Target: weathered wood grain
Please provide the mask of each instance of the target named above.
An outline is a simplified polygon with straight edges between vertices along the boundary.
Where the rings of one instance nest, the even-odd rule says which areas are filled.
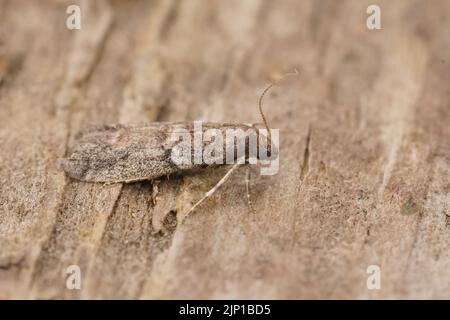
[[[0,241],[0,298],[288,298],[450,298],[450,3],[446,1],[378,1],[382,10],[382,30],[369,31],[366,27],[366,8],[372,1],[262,1],[82,1],[82,30],[69,31],[65,27],[67,1],[0,1]],[[248,211],[245,195],[245,170],[241,170],[218,192],[182,224],[176,222],[187,209],[221,178],[227,168],[207,170],[200,174],[159,181],[157,193],[150,182],[108,185],[71,181],[58,167],[58,162],[71,148],[77,135],[90,125],[159,121],[204,120],[249,123],[260,121],[255,102],[266,83],[297,66],[301,76],[275,89],[265,102],[271,127],[280,128],[280,170],[276,176],[252,175],[251,192],[257,215]],[[76,263],[82,270],[82,290],[65,289],[65,268]],[[382,268],[382,289],[371,291],[366,288],[366,267],[375,263]]]

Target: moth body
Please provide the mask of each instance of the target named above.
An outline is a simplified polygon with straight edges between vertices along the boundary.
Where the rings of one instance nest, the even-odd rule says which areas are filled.
[[[179,172],[212,165],[230,164],[229,161],[236,161],[244,146],[244,157],[247,161],[251,158],[261,158],[257,148],[268,142],[263,134],[252,125],[217,123],[201,123],[200,130],[195,122],[180,122],[176,123],[162,122],[149,123],[151,124],[128,126],[123,125],[109,126],[93,129],[85,133],[77,142],[70,156],[61,160],[61,168],[71,177],[80,181],[113,183],[118,182],[129,182],[153,179]],[[243,145],[234,141],[242,138],[241,132],[245,133]],[[252,142],[256,141],[256,149],[251,147]],[[229,133],[238,133],[238,138]],[[275,156],[272,148],[271,156]]]

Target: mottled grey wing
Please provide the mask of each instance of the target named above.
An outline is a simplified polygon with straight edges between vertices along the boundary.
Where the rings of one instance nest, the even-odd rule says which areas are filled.
[[[80,138],[69,157],[62,160],[61,165],[62,169],[71,177],[79,180],[93,182],[127,182],[150,179],[170,174],[179,169],[171,162],[170,155],[171,146],[168,138],[171,132],[180,128],[185,128],[187,124],[152,123],[147,125],[129,126],[113,126],[91,129]]]

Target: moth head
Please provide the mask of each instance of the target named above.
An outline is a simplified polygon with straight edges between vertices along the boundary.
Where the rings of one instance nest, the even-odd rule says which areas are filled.
[[[298,76],[299,73],[297,69],[293,69],[295,71],[287,73],[283,75],[277,80],[268,85],[263,91],[259,98],[258,102],[259,112],[261,116],[263,123],[265,127],[265,130],[259,129],[261,130],[256,129],[258,136],[259,149],[257,158],[260,160],[265,160],[272,161],[277,159],[279,154],[278,143],[278,130],[274,130],[269,127],[266,117],[263,111],[262,105],[263,99],[269,90],[280,82],[287,77],[292,76]]]

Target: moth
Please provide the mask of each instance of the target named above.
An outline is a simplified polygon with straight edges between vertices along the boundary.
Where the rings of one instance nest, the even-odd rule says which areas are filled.
[[[193,122],[156,122],[139,125],[116,125],[99,127],[88,130],[78,139],[74,148],[68,157],[61,160],[60,165],[69,177],[82,181],[108,183],[128,183],[143,180],[152,180],[178,173],[218,165],[224,165],[232,154],[233,165],[218,183],[190,208],[185,217],[216,191],[241,164],[254,163],[259,160],[269,160],[278,156],[278,151],[271,138],[271,132],[262,109],[262,101],[264,96],[270,88],[282,79],[267,86],[259,98],[259,110],[266,128],[265,134],[254,125],[244,124],[216,123],[203,123],[199,130]],[[214,161],[206,161],[202,155],[210,146],[212,139],[198,143],[196,139],[198,134],[202,136],[208,132],[214,132],[214,142],[220,136],[225,137],[221,147],[214,149]],[[251,133],[245,138],[244,153],[239,154],[238,145],[234,144],[234,137],[228,138],[227,133],[231,130],[241,130]],[[173,137],[182,134],[187,135],[193,143],[184,148],[179,148],[181,142]],[[249,171],[247,171],[246,183],[249,206],[254,211],[250,200],[249,189]],[[256,148],[250,148],[250,141],[256,142]],[[263,146],[266,152],[259,152]],[[180,157],[181,152],[185,157]]]
[[[153,122],[153,123],[133,125],[116,125],[93,128],[84,133],[78,141],[70,156],[62,160],[61,165],[65,172],[72,178],[83,181],[90,182],[117,183],[128,183],[143,180],[150,180],[180,172],[193,170],[213,165],[215,164],[195,161],[198,151],[194,149],[194,143],[191,142],[190,159],[184,162],[178,161],[173,153],[179,142],[175,137],[180,133],[188,133],[193,142],[196,134],[203,135],[211,129],[216,130],[213,138],[217,139],[218,135],[226,136],[227,131],[239,129],[247,131],[251,129],[256,137],[249,137],[248,141],[252,138],[260,145],[267,138],[259,133],[258,129],[250,125],[221,123],[201,123],[201,132],[194,130],[194,122]],[[227,141],[223,143],[222,163],[226,162],[226,154],[234,153],[233,162],[238,161],[236,150],[238,146]],[[254,157],[258,158],[258,154],[251,151],[246,140],[245,155],[245,160]],[[201,141],[200,151],[203,152],[209,141]]]

